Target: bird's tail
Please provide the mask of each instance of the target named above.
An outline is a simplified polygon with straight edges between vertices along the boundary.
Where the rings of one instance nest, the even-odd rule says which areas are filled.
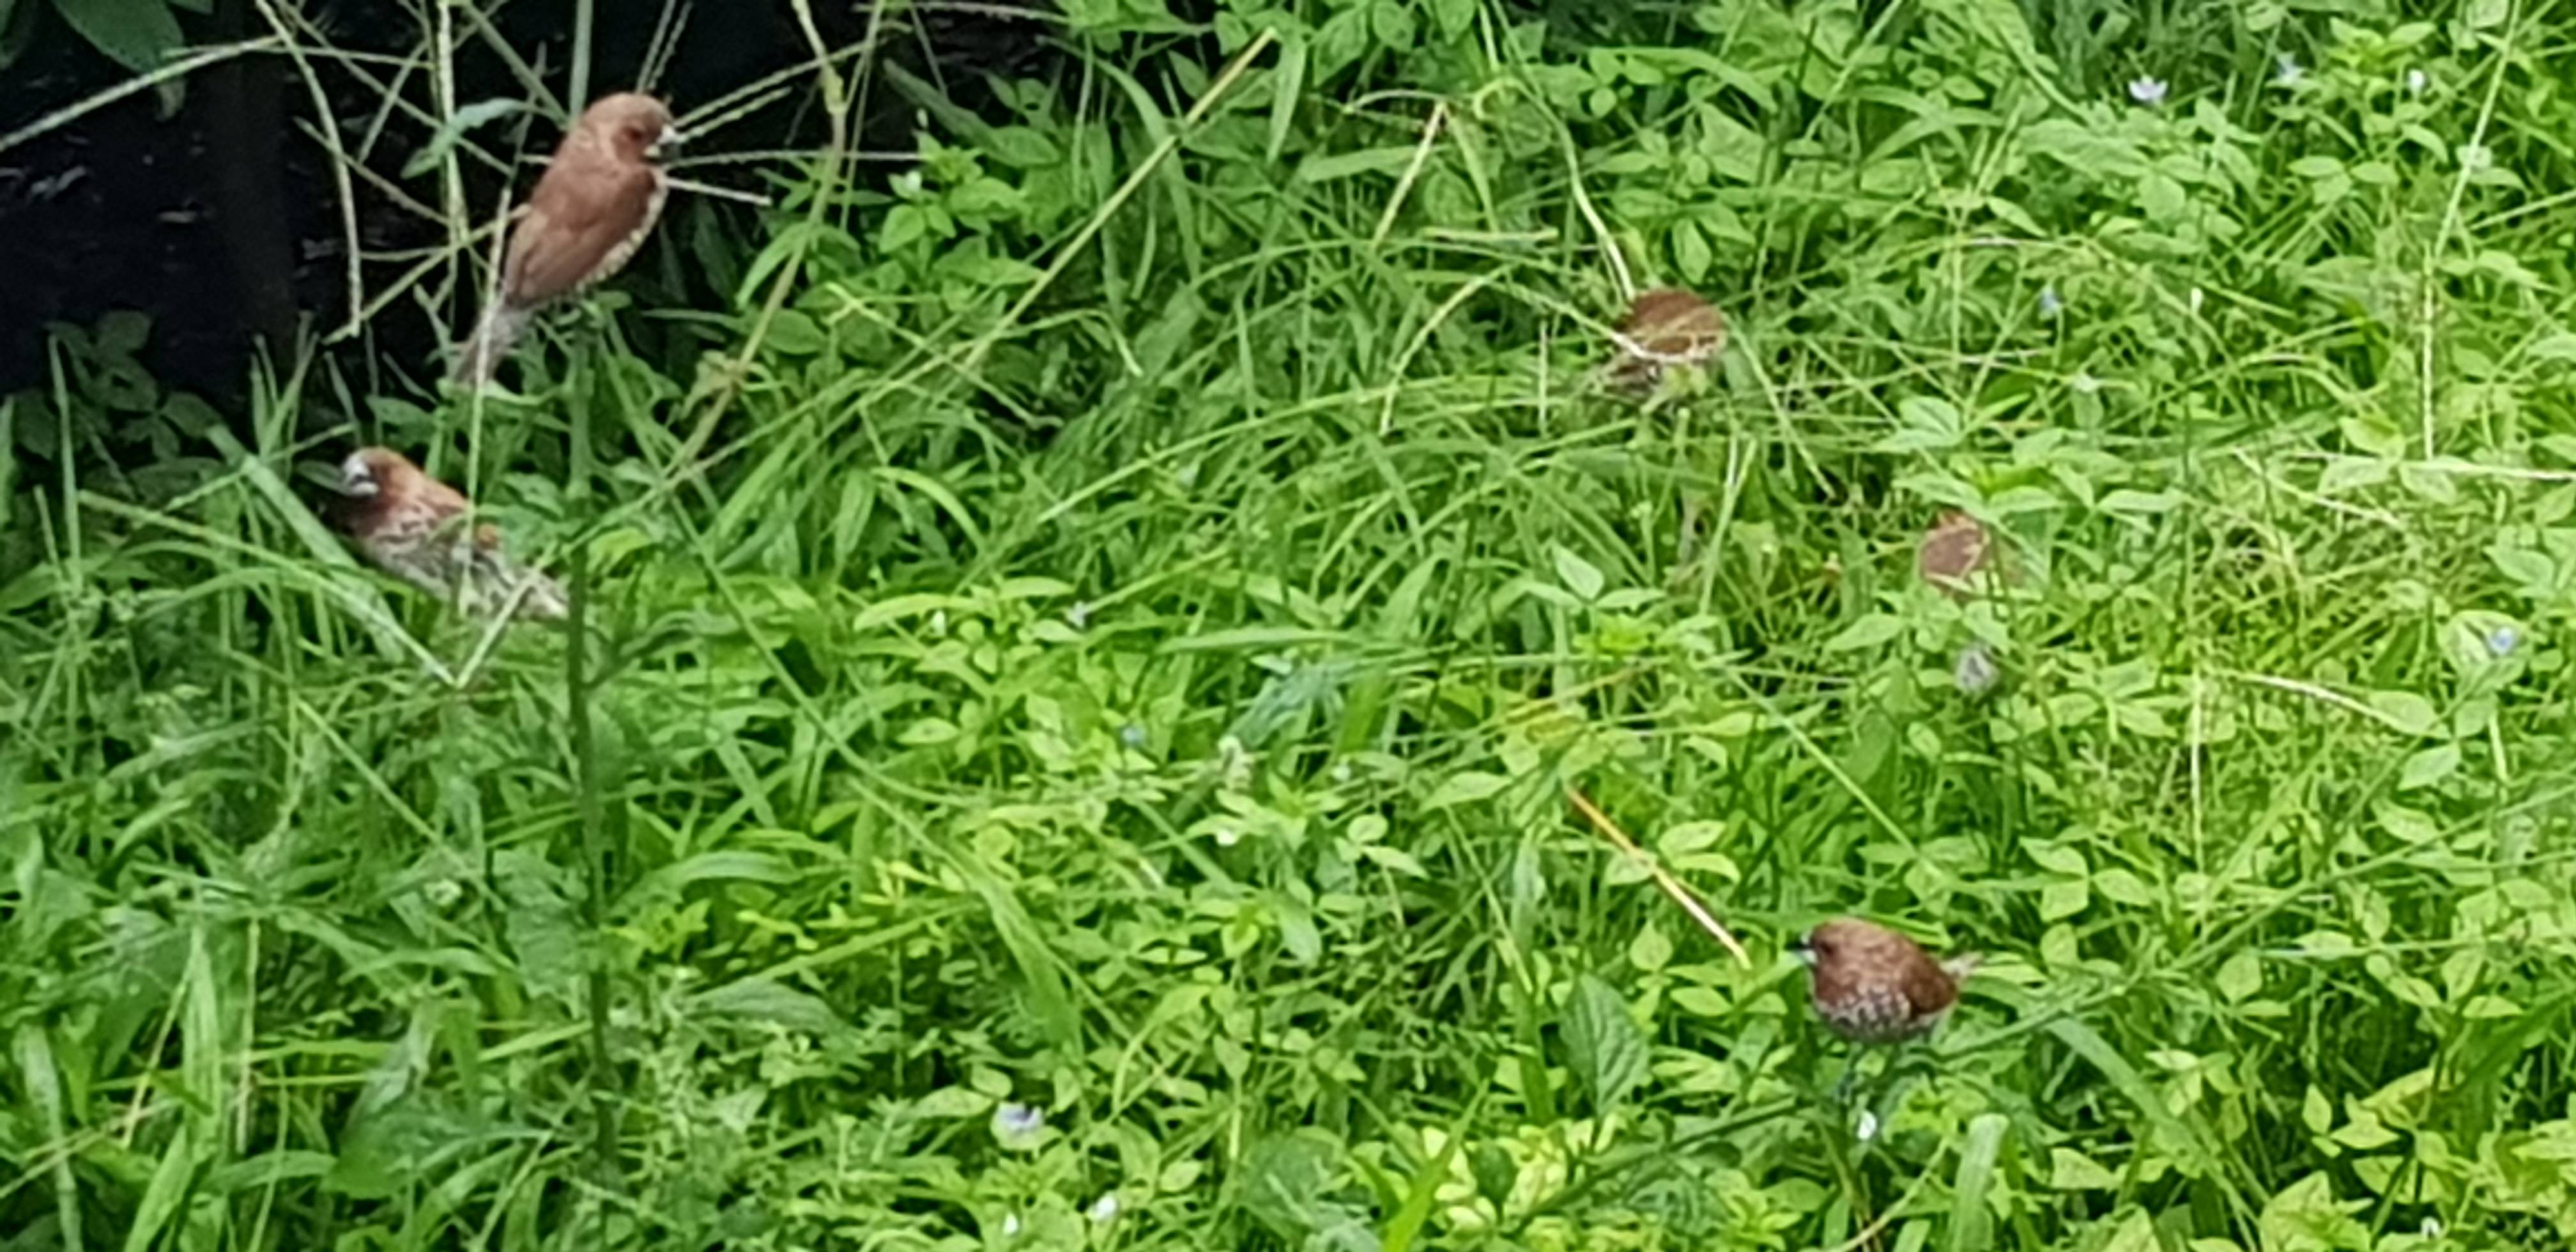
[[[461,386],[475,390],[489,385],[498,368],[528,324],[529,313],[497,301],[484,315],[473,334],[458,346],[452,378]]]
[[[565,620],[569,614],[569,602],[565,591],[559,583],[541,572],[530,570],[523,574],[526,590],[518,605],[517,616],[523,619],[549,622]]]

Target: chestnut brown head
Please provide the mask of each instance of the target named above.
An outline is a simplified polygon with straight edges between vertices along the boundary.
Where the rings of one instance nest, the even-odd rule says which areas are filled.
[[[405,456],[388,448],[372,446],[359,449],[344,459],[340,468],[340,488],[345,496],[364,498],[404,494],[422,477],[422,471]]]
[[[665,147],[677,144],[682,138],[666,105],[657,99],[640,93],[628,92],[601,97],[584,111],[575,129],[595,135],[622,161],[657,160]]]

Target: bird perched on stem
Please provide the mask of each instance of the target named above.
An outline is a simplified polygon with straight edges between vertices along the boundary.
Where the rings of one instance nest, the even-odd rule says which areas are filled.
[[[485,386],[537,312],[553,302],[576,295],[615,274],[626,264],[657,222],[667,194],[667,177],[657,162],[664,148],[681,140],[667,106],[650,96],[629,92],[602,97],[583,112],[562,141],[512,229],[495,290],[474,333],[458,348],[454,378],[465,387]]]
[[[1895,1043],[1926,1035],[1945,1018],[1957,1001],[1959,985],[1979,961],[1973,954],[1939,962],[1906,936],[1866,921],[1844,917],[1817,926],[1794,947],[1811,967],[1811,997],[1820,1018],[1840,1036],[1860,1043]]]
[[[468,500],[456,490],[433,478],[401,454],[378,446],[351,453],[341,465],[341,488],[351,501],[346,525],[366,556],[380,568],[480,618],[508,612],[519,618],[553,621],[566,617],[568,606],[562,587],[542,573],[522,566],[505,552],[498,529],[487,524],[470,525]]]

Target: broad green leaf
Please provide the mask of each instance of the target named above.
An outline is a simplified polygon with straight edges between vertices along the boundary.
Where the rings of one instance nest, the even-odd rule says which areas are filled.
[[[2089,882],[2085,880],[2056,880],[2042,886],[2039,910],[2041,921],[2057,921],[2083,912],[2090,902]]]
[[[1630,1016],[1625,1002],[1618,992],[1596,976],[1587,974],[1578,978],[1566,1010],[1563,1028],[1573,1070],[1593,1097],[1596,1110],[1605,1115],[1648,1077],[1648,1048],[1643,1034]]]
[[[2215,977],[2215,983],[2222,995],[2232,1002],[2242,1002],[2261,990],[2263,982],[2263,971],[2261,957],[2257,951],[2250,948],[2237,951],[2222,964]]]
[[[2061,1146],[2052,1148],[2050,1187],[2061,1190],[2115,1190],[2119,1185],[2119,1176],[2081,1152]]]
[[[93,46],[131,71],[146,72],[161,67],[172,53],[184,45],[184,35],[166,0],[53,0],[57,11],[73,29]]]
[[[1673,945],[1660,926],[1650,921],[1632,939],[1628,948],[1628,958],[1631,964],[1640,970],[1651,973],[1662,970],[1670,961],[1674,953]]]
[[[1894,640],[1904,632],[1906,624],[1903,619],[1887,613],[1872,613],[1854,621],[1825,645],[1828,651],[1850,651],[1879,646]]]
[[[1510,780],[1500,775],[1475,771],[1468,771],[1453,775],[1443,781],[1423,804],[1425,811],[1433,811],[1489,798],[1506,787]]]
[[[2461,749],[2455,744],[2446,743],[2411,754],[2402,767],[2397,785],[2399,790],[2413,790],[2437,784],[2457,772],[2462,762]]]
[[[774,1024],[813,1034],[833,1034],[845,1028],[845,1020],[820,999],[765,978],[747,977],[694,994],[690,1000],[692,1010],[712,1018],[728,1018],[755,1023]]]
[[[2004,1114],[1988,1112],[1971,1119],[1959,1152],[1959,1161],[1954,1179],[1950,1220],[1944,1245],[1948,1252],[1988,1252],[1993,1246],[1993,1213],[1989,1196],[1993,1183],[1996,1162],[2010,1121]]]
[[[939,1120],[953,1120],[985,1116],[997,1103],[993,1097],[968,1085],[960,1083],[940,1087],[913,1100],[908,1111],[915,1117]]]
[[[1575,553],[1561,545],[1557,545],[1553,552],[1554,567],[1563,585],[1582,601],[1590,602],[1599,599],[1606,580],[1600,570]]]
[[[2092,880],[2093,890],[2108,900],[2136,907],[2152,907],[2156,902],[2155,891],[2133,872],[2124,868],[2113,867],[2096,874]]]
[[[1246,1150],[1236,1179],[1243,1208],[1286,1245],[1293,1247],[1333,1222],[1338,1215],[1327,1208],[1323,1198],[1338,1184],[1344,1147],[1323,1130],[1306,1128],[1259,1138]]]
[[[2437,711],[2430,701],[2419,695],[2403,691],[2374,691],[2366,694],[2365,701],[2391,727],[2409,735],[2429,735],[2438,728],[2440,719]]]

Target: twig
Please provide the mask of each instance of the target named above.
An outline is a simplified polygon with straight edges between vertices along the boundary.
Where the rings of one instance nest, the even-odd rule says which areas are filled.
[[[19,129],[0,136],[0,152],[7,151],[127,97],[205,67],[252,52],[265,51],[278,45],[280,40],[273,36],[212,48],[131,79],[74,104],[48,114]]]
[[[1752,963],[1746,950],[1698,898],[1629,837],[1579,790],[1569,785],[1566,789],[1568,799],[1606,839],[1640,864],[1663,892],[1686,912],[1745,968],[1750,968]]]
[[[770,197],[758,193],[721,187],[669,176],[666,171],[665,178],[667,186],[703,195],[766,207],[774,203]]]

